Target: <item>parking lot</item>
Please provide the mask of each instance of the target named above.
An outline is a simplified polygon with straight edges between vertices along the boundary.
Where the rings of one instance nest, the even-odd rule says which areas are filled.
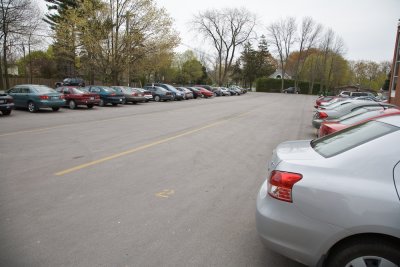
[[[294,262],[264,248],[259,240],[255,226],[255,199],[266,173],[266,165],[274,148],[282,141],[315,138],[315,131],[310,124],[315,96],[277,94],[249,93],[239,96],[156,103],[152,102],[133,105],[98,107],[92,109],[80,108],[73,110],[64,108],[57,112],[42,110],[33,114],[25,110],[14,110],[10,116],[0,116],[0,266],[300,266]]]

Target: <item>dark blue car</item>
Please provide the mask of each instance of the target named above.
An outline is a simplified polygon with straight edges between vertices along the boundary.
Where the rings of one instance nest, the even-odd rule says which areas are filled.
[[[115,90],[110,87],[106,86],[88,86],[83,88],[85,90],[89,92],[99,94],[100,98],[99,106],[104,106],[108,104],[112,104],[114,106],[125,103],[125,97],[123,93],[116,92]]]
[[[173,100],[183,100],[184,98],[184,93],[183,93],[175,88],[174,86],[167,84],[159,83],[155,83],[153,84],[148,84],[148,86],[156,86],[161,87],[171,92],[173,97],[172,101]]]

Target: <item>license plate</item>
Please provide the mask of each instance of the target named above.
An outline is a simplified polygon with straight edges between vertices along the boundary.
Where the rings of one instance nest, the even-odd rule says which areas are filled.
[[[57,96],[54,96],[51,98],[55,100],[58,99],[60,98]]]
[[[5,100],[0,100],[0,104],[6,103],[5,102]]]
[[[90,100],[94,100],[94,97],[90,97]]]

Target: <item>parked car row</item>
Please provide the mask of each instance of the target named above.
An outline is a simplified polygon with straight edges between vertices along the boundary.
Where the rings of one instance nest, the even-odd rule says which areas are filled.
[[[312,124],[318,131],[319,138],[312,140],[284,142],[277,146],[268,165],[267,177],[258,194],[256,204],[256,226],[261,239],[266,246],[292,259],[309,266],[343,267],[348,266],[400,266],[400,145],[400,109],[396,106],[370,99],[363,100],[352,97],[333,96],[317,98]]]
[[[7,91],[7,94],[0,94],[0,110],[3,115],[10,115],[12,108],[26,108],[31,112],[35,112],[42,108],[50,108],[54,111],[58,111],[62,107],[68,107],[73,110],[79,106],[86,106],[89,110],[96,105],[101,106],[111,105],[116,106],[120,104],[147,102],[151,100],[158,102],[162,101],[185,100],[200,98],[210,98],[216,95],[215,91],[210,91],[206,89],[207,85],[184,87],[177,87],[167,84],[159,83],[149,84],[141,88],[135,88],[124,86],[106,86],[94,85],[84,86],[83,80],[79,79],[65,79],[62,84],[58,84],[55,90],[46,86],[29,84],[15,86]],[[238,91],[246,89],[234,88],[234,92],[239,95]],[[212,90],[216,90],[216,87],[210,87]]]

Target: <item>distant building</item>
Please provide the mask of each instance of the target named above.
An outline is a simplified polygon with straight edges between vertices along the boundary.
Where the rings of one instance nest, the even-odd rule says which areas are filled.
[[[9,75],[18,76],[19,72],[18,71],[18,66],[14,65],[16,66],[9,66],[7,70],[8,70],[8,73]]]
[[[267,77],[270,78],[277,79],[281,79],[282,77],[282,71],[281,69],[277,69],[274,73]],[[285,74],[284,79],[291,79],[291,76],[286,73]]]
[[[396,105],[400,106],[400,78],[399,80],[400,74],[400,19],[397,28],[395,45],[393,61],[391,72],[391,75],[389,89],[389,102]]]

